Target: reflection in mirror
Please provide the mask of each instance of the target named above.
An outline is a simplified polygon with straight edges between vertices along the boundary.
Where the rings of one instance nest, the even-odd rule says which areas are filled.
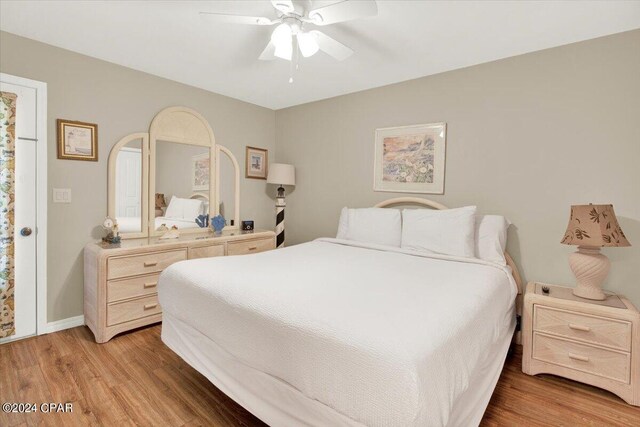
[[[141,206],[142,200],[142,140],[138,139],[129,142],[118,151],[115,169],[115,213],[120,233],[137,233],[142,232],[142,210]]]
[[[225,219],[227,226],[236,225],[239,224],[231,224],[235,217],[235,168],[230,158],[225,154],[221,152],[218,157],[219,157],[218,179],[219,179],[219,191],[220,213]]]
[[[190,145],[157,140],[156,144],[155,185],[155,197],[156,201],[154,231],[163,225],[169,228],[175,225],[179,229],[200,228],[196,221],[197,216],[209,213],[209,193],[210,189],[209,162],[209,147]]]

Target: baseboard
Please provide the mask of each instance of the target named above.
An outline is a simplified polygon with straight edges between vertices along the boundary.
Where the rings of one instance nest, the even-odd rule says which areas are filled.
[[[43,333],[46,334],[55,332],[60,331],[71,328],[84,325],[84,315],[77,316],[51,322],[47,322],[45,330]]]

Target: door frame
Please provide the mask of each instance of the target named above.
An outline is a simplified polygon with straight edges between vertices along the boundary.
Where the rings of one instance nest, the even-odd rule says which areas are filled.
[[[47,166],[48,161],[47,124],[47,83],[20,77],[0,72],[0,80],[9,84],[28,87],[36,89],[36,107],[37,111],[36,132],[37,143],[36,148],[36,222],[35,227],[36,237],[36,335],[46,334],[48,321],[47,316],[47,219],[48,197]]]

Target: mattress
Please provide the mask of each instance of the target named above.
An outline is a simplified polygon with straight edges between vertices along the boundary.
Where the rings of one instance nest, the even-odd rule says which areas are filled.
[[[516,288],[508,267],[477,260],[424,254],[333,239],[321,239],[313,242],[255,255],[194,260],[175,264],[164,271],[159,280],[159,299],[166,317],[162,338],[179,354],[194,355],[194,349],[180,348],[179,334],[164,330],[172,325],[182,325],[235,363],[287,387],[301,397],[343,420],[342,425],[401,426],[450,425],[460,418],[477,417],[477,410],[465,415],[458,404],[466,398],[484,409],[490,395],[468,396],[478,382],[495,385],[496,368],[489,379],[481,374],[491,360],[503,361],[506,350],[503,344],[513,330]],[[197,362],[200,371],[216,372],[215,360],[207,364],[202,355]],[[246,408],[261,416],[260,405],[252,399]],[[263,420],[276,426],[281,418],[269,418],[270,411],[263,412]],[[284,411],[292,401],[290,397],[280,403]]]

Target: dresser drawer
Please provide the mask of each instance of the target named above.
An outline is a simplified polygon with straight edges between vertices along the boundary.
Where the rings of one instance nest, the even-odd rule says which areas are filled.
[[[197,247],[189,247],[188,252],[189,259],[194,259],[211,257],[224,256],[224,247],[223,243],[218,245],[212,245]]]
[[[605,318],[534,305],[534,330],[547,333],[566,337],[577,340],[629,351],[631,347],[631,323],[626,321]]]
[[[107,268],[107,279],[112,279],[132,276],[157,272],[160,272],[173,263],[187,259],[187,253],[186,249],[172,251],[151,253],[139,255],[109,258]]]
[[[107,307],[107,325],[110,326],[129,321],[161,313],[161,309],[159,304],[157,294],[129,301],[110,304]]]
[[[148,295],[152,295],[157,293],[157,285],[159,277],[159,273],[149,275],[111,281],[107,282],[107,303]]]
[[[561,338],[556,338],[534,333],[532,357],[537,360],[610,379],[629,384],[630,376],[630,354],[599,348],[566,340]]]
[[[275,242],[273,238],[268,238],[266,239],[261,239],[257,240],[247,241],[232,242],[228,243],[227,254],[230,255],[239,255],[262,252],[265,251],[270,250],[275,248]]]

